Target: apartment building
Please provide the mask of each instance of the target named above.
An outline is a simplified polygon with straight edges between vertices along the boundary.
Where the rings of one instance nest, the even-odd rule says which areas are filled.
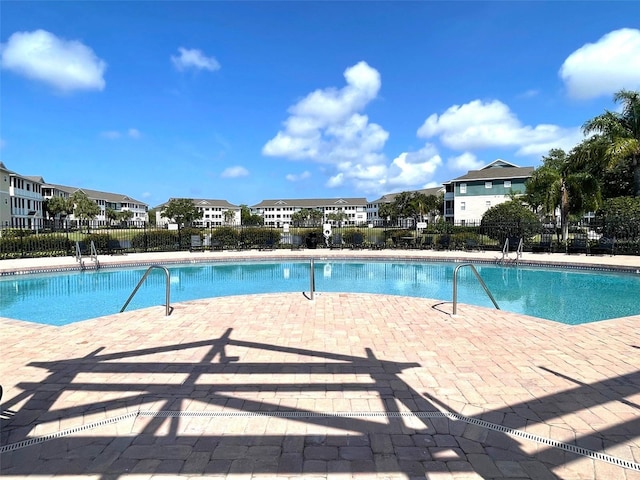
[[[44,209],[45,201],[55,196],[68,198],[77,191],[82,191],[100,207],[100,214],[89,223],[93,227],[108,225],[110,221],[106,216],[106,209],[112,209],[117,212],[128,210],[133,214],[130,223],[148,222],[147,204],[125,195],[47,183],[41,176],[26,176],[10,170],[0,161],[0,227],[39,230],[45,226],[48,220]],[[66,219],[72,222],[76,220],[72,214]]]
[[[501,159],[497,159],[479,170],[471,170],[466,174],[444,183],[445,193],[445,220],[459,224],[479,222],[486,211],[493,206],[509,201],[511,194],[523,194],[525,190],[525,184],[534,171],[534,167],[521,167]]]
[[[241,224],[241,207],[232,204],[225,200],[205,199],[191,199],[198,210],[202,212],[202,218],[193,222],[195,227],[208,228],[225,225],[232,226],[237,226]],[[162,213],[167,205],[173,198],[155,208],[156,212],[156,225],[164,227],[175,223],[173,220],[166,217],[162,217]],[[231,211],[232,215],[227,213]]]
[[[315,210],[322,212],[321,224],[330,223],[335,223],[327,219],[329,214],[342,212],[345,216],[345,220],[342,223],[343,226],[350,225],[362,225],[367,224],[367,214],[366,210],[367,202],[363,196],[356,198],[318,199],[287,199],[265,200],[251,207],[251,213],[263,216],[265,226],[269,226],[280,227],[291,222],[292,215],[304,209]]]
[[[10,170],[0,161],[0,174],[2,178],[0,190],[0,201],[2,205],[0,209],[0,227],[5,228],[18,228],[38,230],[43,228],[43,216],[42,177],[25,176]]]
[[[130,211],[132,216],[128,223],[134,225],[148,222],[148,205],[145,203],[123,194],[104,192],[85,188],[51,184],[43,184],[43,196],[47,199],[57,196],[68,198],[72,196],[75,192],[80,191],[87,195],[89,199],[94,201],[100,207],[100,212],[94,219],[90,220],[90,227],[110,226],[111,221],[107,216],[107,210],[112,210],[116,212]],[[73,222],[77,220],[73,215],[69,215],[68,220]]]
[[[367,222],[376,226],[382,226],[387,219],[379,217],[379,209],[381,205],[392,203],[400,193],[400,192],[387,194],[367,204],[366,210],[367,212]],[[414,192],[423,194],[427,196],[437,196],[445,192],[445,188],[441,186],[442,187],[436,187],[417,190]],[[413,223],[413,219],[404,219],[399,222],[405,226],[411,226]],[[435,218],[428,219],[432,222]]]

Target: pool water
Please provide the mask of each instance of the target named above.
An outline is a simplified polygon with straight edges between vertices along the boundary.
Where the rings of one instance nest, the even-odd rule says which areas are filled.
[[[607,319],[640,314],[640,274],[619,273],[492,265],[475,265],[502,310],[529,315],[568,324],[579,324]],[[51,325],[62,325],[119,312],[148,267],[0,277],[0,316]],[[310,262],[272,263],[233,263],[195,264],[170,266],[171,303],[211,297],[259,293],[308,292],[310,287]],[[452,286],[455,263],[323,262],[316,261],[314,271],[316,292],[355,292],[410,296],[452,301]],[[154,269],[129,305],[126,311],[165,304],[165,272]],[[458,302],[494,308],[470,268],[461,268],[458,273]]]

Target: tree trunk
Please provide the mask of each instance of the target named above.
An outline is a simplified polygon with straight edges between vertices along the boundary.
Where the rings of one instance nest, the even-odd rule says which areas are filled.
[[[568,213],[569,205],[569,201],[567,187],[563,181],[561,189],[561,219],[562,235],[562,239],[565,243],[568,241],[568,223],[569,211]]]
[[[634,191],[635,197],[640,197],[640,162],[637,156],[634,156],[632,163],[633,169]]]

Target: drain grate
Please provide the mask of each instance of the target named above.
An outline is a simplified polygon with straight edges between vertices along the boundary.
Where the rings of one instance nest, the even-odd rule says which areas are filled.
[[[134,417],[157,417],[164,418],[187,417],[251,417],[310,418],[332,417],[336,418],[375,417],[397,418],[402,417],[435,418],[446,418],[471,424],[563,450],[574,454],[609,463],[630,470],[640,471],[640,464],[564,442],[555,440],[479,419],[445,411],[411,412],[308,412],[286,411],[218,412],[198,411],[138,411],[125,414],[115,417],[94,422],[0,447],[0,453],[8,452],[94,428],[115,423]]]
[[[0,447],[0,453],[3,453],[19,449],[51,440],[71,435],[79,432],[93,429],[102,426],[117,423],[128,418],[137,417],[140,413],[136,411],[118,416],[86,424],[45,435],[32,438],[22,441]]]

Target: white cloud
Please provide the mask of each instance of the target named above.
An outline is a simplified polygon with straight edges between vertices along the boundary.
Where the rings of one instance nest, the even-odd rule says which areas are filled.
[[[214,71],[218,70],[222,67],[214,57],[207,57],[201,50],[195,49],[187,49],[179,46],[178,50],[181,54],[178,56],[171,56],[171,61],[177,70],[182,71],[191,68],[199,70],[205,70]]]
[[[125,136],[135,139],[142,137],[140,131],[134,128],[130,128],[124,133],[116,130],[104,131],[99,134],[104,138],[114,140],[119,139]]]
[[[288,174],[285,176],[286,180],[293,182],[295,182],[307,179],[311,177],[311,173],[309,171],[305,171],[300,174]]]
[[[474,153],[466,152],[461,155],[454,157],[448,159],[447,163],[450,168],[454,170],[460,170],[464,171],[475,170],[480,168],[485,165],[482,161],[478,160]]]
[[[388,161],[382,151],[389,135],[380,125],[370,122],[368,116],[362,113],[366,106],[376,98],[381,87],[381,82],[379,72],[363,61],[346,69],[344,73],[346,85],[341,88],[330,87],[313,91],[288,109],[290,115],[283,124],[283,129],[264,145],[262,152],[265,156],[282,157],[293,160],[309,160],[331,166],[331,176],[326,184],[329,187],[335,187],[348,183],[361,191],[378,192],[387,180],[384,176],[389,172]]]
[[[229,167],[224,170],[221,174],[221,178],[234,178],[241,177],[249,175],[249,171],[245,168],[241,166],[232,166],[234,167]]]
[[[560,69],[559,74],[565,84],[569,96],[579,99],[587,99],[606,95],[610,95],[623,88],[631,90],[640,88],[640,30],[625,28],[610,32],[602,37],[595,43],[587,43],[567,57]]]
[[[418,130],[417,135],[423,138],[438,137],[442,144],[452,149],[460,151],[496,147],[516,149],[516,155],[536,155],[547,152],[551,148],[562,148],[566,150],[573,148],[582,138],[579,127],[566,128],[550,124],[541,124],[534,126],[523,125],[507,105],[497,100],[486,102],[474,100],[466,104],[450,106],[442,115],[433,114],[429,116]]]
[[[390,187],[406,187],[409,189],[416,186],[422,187],[432,180],[437,168],[442,165],[442,159],[433,145],[428,144],[417,152],[405,152],[396,157],[390,165],[386,183]]]
[[[29,78],[47,83],[64,92],[69,92],[75,90],[103,90],[105,86],[104,73],[106,69],[106,63],[95,55],[92,49],[79,41],[62,39],[44,30],[38,30],[31,32],[17,32],[11,35],[6,43],[0,46],[2,68],[9,70]]]

